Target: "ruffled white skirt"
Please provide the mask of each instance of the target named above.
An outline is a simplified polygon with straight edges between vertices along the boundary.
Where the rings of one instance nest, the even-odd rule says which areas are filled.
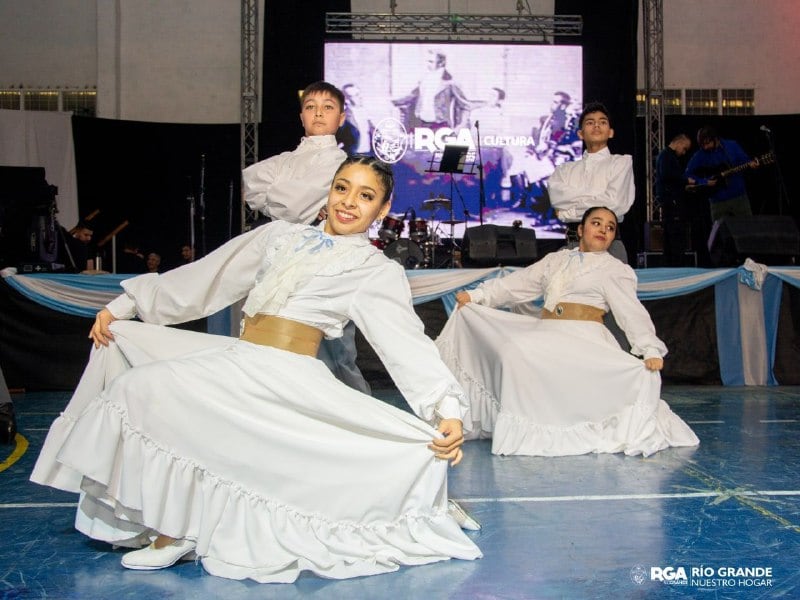
[[[693,432],[660,397],[660,373],[646,370],[643,361],[623,351],[607,329],[596,322],[546,320],[470,304],[452,314],[436,342],[446,364],[450,367],[470,398],[473,423],[472,437],[492,437],[492,453],[549,456],[623,452],[629,455],[649,455],[671,446],[694,446],[700,442]]]
[[[396,571],[399,565],[418,565],[452,558],[475,559],[482,553],[447,513],[447,462],[435,458],[427,446],[437,432],[415,416],[352,390],[336,380],[322,362],[312,358],[227,338],[119,320],[111,326],[117,342],[94,352],[70,404],[53,424],[31,477],[33,481],[81,494],[75,526],[92,538],[135,547],[146,544],[154,533],[196,540],[203,566],[212,574],[238,579],[250,578],[260,582],[292,582],[304,569],[334,579]]]

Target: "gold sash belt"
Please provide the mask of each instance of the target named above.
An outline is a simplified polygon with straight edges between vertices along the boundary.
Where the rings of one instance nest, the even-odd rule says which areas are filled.
[[[543,308],[541,316],[544,319],[578,320],[585,321],[594,321],[599,323],[603,323],[603,317],[605,313],[603,310],[586,304],[561,302],[556,305],[552,311]]]
[[[272,347],[308,356],[316,357],[323,335],[322,331],[312,326],[276,316],[259,314],[252,317],[244,317],[244,329],[239,339],[253,343]]]

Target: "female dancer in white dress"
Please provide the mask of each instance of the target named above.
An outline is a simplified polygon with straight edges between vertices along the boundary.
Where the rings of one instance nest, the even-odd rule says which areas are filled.
[[[124,554],[122,564],[131,569],[159,569],[196,554],[208,572],[225,577],[270,582],[293,582],[303,569],[334,579],[389,572],[401,565],[416,565],[454,558],[475,559],[482,555],[448,512],[446,469],[462,460],[462,423],[469,403],[413,311],[410,290],[402,268],[371,245],[365,233],[370,223],[388,212],[393,180],[389,167],[372,158],[351,157],[336,172],[327,204],[329,219],[318,227],[276,221],[235,238],[205,258],[164,274],[147,274],[123,282],[124,293],[99,312],[90,335],[96,346],[71,403],[51,428],[31,480],[81,494],[75,526],[86,535],[118,545],[146,548]],[[337,381],[315,354],[322,336],[337,337],[351,318],[375,347],[417,417],[356,391]],[[208,315],[246,296],[243,334],[239,340],[161,327]],[[138,315],[145,323],[118,321]]]
[[[492,453],[555,456],[595,452],[649,455],[669,446],[694,446],[700,442],[691,430],[660,398],[660,373],[667,348],[655,334],[653,323],[636,295],[637,278],[631,268],[606,252],[616,232],[616,215],[602,206],[587,210],[579,227],[580,247],[553,252],[531,266],[457,294],[459,310],[454,311],[436,342],[446,363],[456,375],[469,396],[474,424],[472,437],[492,437]],[[602,317],[610,309],[632,346],[631,353],[624,352],[603,324]],[[530,302],[544,296],[541,318],[489,308]]]

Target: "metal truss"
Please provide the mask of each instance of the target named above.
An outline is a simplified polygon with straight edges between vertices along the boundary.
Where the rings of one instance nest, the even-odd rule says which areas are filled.
[[[344,13],[326,13],[326,35],[349,35],[356,39],[408,39],[431,40],[498,40],[552,43],[554,36],[580,36],[582,31],[582,18],[578,15],[547,16],[543,15],[470,15],[446,14]]]
[[[646,133],[647,137],[646,150],[647,210],[647,221],[661,220],[661,209],[656,200],[654,191],[655,169],[655,160],[665,144],[664,125],[664,103],[663,22],[663,0],[643,0],[643,28],[645,63],[646,93]]]
[[[259,97],[258,48],[258,0],[242,0],[241,5],[241,101],[240,124],[240,163],[242,169],[258,161],[258,101]],[[241,222],[243,231],[249,230],[258,214],[250,210],[242,199],[241,206]]]

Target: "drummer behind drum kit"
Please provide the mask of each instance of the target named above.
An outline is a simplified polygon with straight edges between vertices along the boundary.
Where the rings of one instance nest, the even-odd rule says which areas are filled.
[[[452,205],[449,199],[442,197],[426,199],[422,204],[423,209],[432,213],[441,208],[450,211],[451,219],[440,221],[437,225],[450,225],[450,240],[449,249],[446,249],[444,244],[440,244],[440,238],[437,232],[438,226],[434,227],[435,221],[416,217],[415,209],[411,208],[402,215],[387,215],[382,221],[377,240],[373,240],[373,244],[382,250],[386,256],[398,262],[407,269],[432,268],[456,265],[452,257],[455,246],[453,226],[465,222],[452,219]],[[408,238],[400,238],[408,218]],[[437,248],[440,255],[445,255],[445,260],[440,264],[436,263]]]

